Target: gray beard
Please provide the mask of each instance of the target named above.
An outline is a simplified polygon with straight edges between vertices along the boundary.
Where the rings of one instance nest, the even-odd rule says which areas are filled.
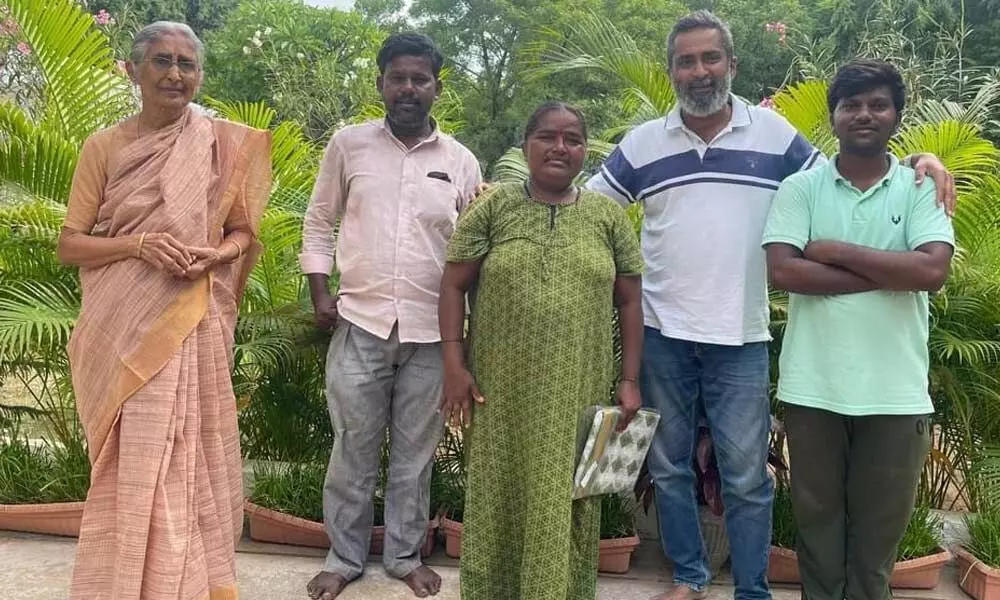
[[[727,72],[720,87],[709,98],[701,98],[693,97],[681,91],[680,87],[673,82],[678,104],[683,112],[696,117],[706,117],[715,114],[724,109],[730,99],[732,79],[731,73]]]

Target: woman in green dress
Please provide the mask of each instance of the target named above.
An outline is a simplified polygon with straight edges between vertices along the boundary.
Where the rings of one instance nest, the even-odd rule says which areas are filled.
[[[608,197],[574,186],[587,152],[585,122],[580,112],[560,102],[540,106],[526,126],[523,145],[530,175],[526,183],[494,185],[463,213],[451,241],[441,288],[439,313],[445,364],[444,416],[467,425],[468,473],[460,579],[463,600],[595,600],[600,514],[600,498],[572,499],[579,419],[584,408],[605,402],[617,376],[613,353],[613,320],[617,309],[623,348],[622,368],[616,394],[627,420],[641,407],[637,384],[643,332],[639,279],[643,264],[636,234],[623,209]],[[464,296],[473,291],[468,365],[463,347]]]

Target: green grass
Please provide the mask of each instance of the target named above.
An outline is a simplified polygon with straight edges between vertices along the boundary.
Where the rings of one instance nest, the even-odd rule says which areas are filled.
[[[919,506],[914,509],[907,526],[906,531],[898,549],[897,560],[902,561],[928,556],[935,553],[940,546],[940,539],[943,523],[927,506]]]
[[[600,539],[613,539],[633,536],[636,532],[635,523],[635,503],[628,497],[618,494],[606,494],[601,497],[601,510]]]
[[[967,548],[976,558],[988,566],[994,568],[1000,568],[1000,508],[981,511],[978,515],[968,515],[965,520],[969,531],[970,541]]]
[[[315,522],[323,522],[322,499],[326,466],[320,463],[306,463],[277,466],[260,463],[254,467],[253,489],[251,495],[251,501],[261,506]]]
[[[65,447],[55,446],[32,446],[25,438],[17,437],[0,444],[0,504],[23,504],[80,501],[85,500],[90,482],[90,467],[88,458],[82,442]]]

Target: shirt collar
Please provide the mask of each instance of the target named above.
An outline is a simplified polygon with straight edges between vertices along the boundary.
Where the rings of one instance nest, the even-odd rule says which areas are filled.
[[[749,105],[732,93],[730,95],[730,104],[732,107],[731,119],[729,125],[730,128],[742,127],[751,125],[753,121]],[[666,129],[680,129],[685,127],[682,117],[679,103],[675,103],[674,107],[668,112],[665,121],[665,125]]]
[[[872,189],[885,185],[891,180],[899,166],[899,159],[891,153],[887,153],[889,168],[885,174],[876,185],[872,186]],[[828,162],[828,167],[830,171],[831,175],[835,182],[839,182],[852,187],[853,184],[839,172],[837,165],[839,153],[835,153]]]
[[[430,122],[432,130],[429,136],[416,145],[418,146],[435,141],[440,137],[439,127],[436,121],[433,117],[430,117]],[[384,130],[389,136],[398,141],[391,129],[387,117],[382,119],[381,125]]]

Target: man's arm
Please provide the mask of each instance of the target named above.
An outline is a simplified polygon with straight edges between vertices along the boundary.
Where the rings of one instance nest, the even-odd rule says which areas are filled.
[[[831,266],[846,269],[876,283],[880,289],[899,291],[937,291],[942,287],[948,276],[953,247],[946,242],[928,242],[911,251],[885,251],[843,242],[819,240],[809,244],[805,250],[804,257]]]
[[[334,234],[337,221],[343,213],[346,199],[343,181],[344,158],[335,136],[328,143],[317,177],[312,196],[304,217],[302,250],[299,256],[300,266],[308,278],[312,303],[314,307],[318,325],[324,329],[331,329],[337,322],[336,299],[329,291],[329,277],[334,267],[335,247]]]
[[[816,262],[804,257],[802,251],[790,244],[782,243],[770,243],[765,246],[769,284],[772,288],[798,294],[815,295],[833,295],[859,293],[879,289],[878,285],[872,281],[845,269]]]

